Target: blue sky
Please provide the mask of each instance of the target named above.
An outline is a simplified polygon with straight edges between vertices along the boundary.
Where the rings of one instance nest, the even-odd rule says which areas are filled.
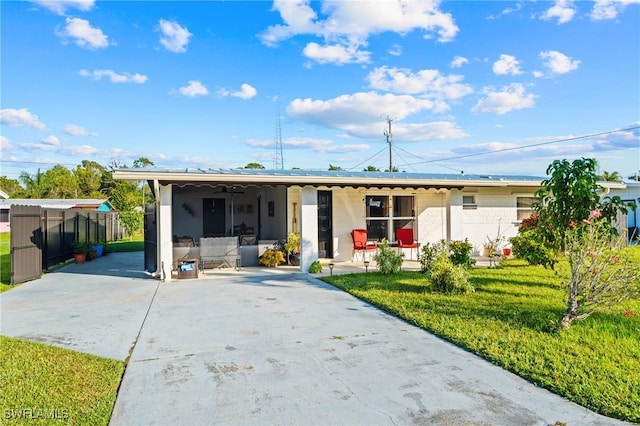
[[[503,174],[544,176],[547,165],[555,159],[597,158],[602,170],[629,176],[640,168],[640,0],[557,1],[301,1],[140,1],[1,1],[1,174],[16,179],[21,171],[45,170],[58,162],[72,168],[85,159],[102,163],[131,164],[135,158],[146,157],[163,167],[235,168],[256,161],[271,169],[275,164],[276,127],[280,123],[284,168],[327,169],[330,163],[348,170],[361,170],[371,164],[383,170],[389,165],[386,118],[392,119],[393,165],[407,172]]]

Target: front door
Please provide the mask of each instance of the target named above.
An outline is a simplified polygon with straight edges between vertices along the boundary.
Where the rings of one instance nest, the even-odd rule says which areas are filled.
[[[203,233],[205,237],[222,236],[226,236],[225,223],[226,214],[225,209],[225,198],[205,198],[203,201]]]
[[[333,258],[333,248],[332,225],[332,191],[318,191],[318,254],[319,258]]]

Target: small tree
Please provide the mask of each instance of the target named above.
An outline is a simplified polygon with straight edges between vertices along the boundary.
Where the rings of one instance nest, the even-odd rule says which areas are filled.
[[[598,184],[597,163],[595,159],[583,158],[570,163],[568,160],[556,160],[548,167],[546,173],[551,176],[541,183],[541,188],[534,194],[541,199],[541,203],[534,204],[534,208],[540,217],[540,222],[536,228],[537,232],[541,232],[545,243],[554,248],[563,249],[565,245],[565,236],[572,224],[581,222],[589,217],[591,211],[598,210],[601,214],[601,219],[607,223],[611,232],[616,232],[612,225],[619,212],[626,214],[629,208],[618,196],[601,198],[599,193],[603,188]]]
[[[571,277],[567,290],[568,294],[567,308],[561,321],[562,328],[568,329],[573,321],[583,319],[595,312],[616,304],[640,294],[640,277],[637,271],[638,265],[634,263],[630,254],[626,252],[631,247],[625,247],[624,240],[618,237],[612,240],[608,225],[603,219],[599,211],[595,210],[590,216],[579,224],[574,224],[567,234],[566,245],[566,255],[571,269]]]

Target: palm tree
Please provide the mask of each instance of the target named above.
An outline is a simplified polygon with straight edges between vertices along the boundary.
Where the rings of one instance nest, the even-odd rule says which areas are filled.
[[[603,171],[598,177],[598,179],[602,181],[613,182],[622,182],[622,181],[621,177],[617,171],[611,172]]]
[[[45,198],[46,188],[44,175],[39,168],[35,175],[31,175],[26,172],[22,172],[19,177],[19,179],[25,187],[26,197],[38,199],[39,198]]]

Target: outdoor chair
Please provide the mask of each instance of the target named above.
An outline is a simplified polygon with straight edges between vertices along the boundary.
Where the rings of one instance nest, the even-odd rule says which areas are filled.
[[[353,243],[354,257],[358,258],[357,257],[358,252],[361,252],[363,257],[363,261],[367,260],[366,259],[366,251],[377,251],[377,242],[369,242],[367,239],[367,233],[366,229],[353,229],[351,232]]]
[[[416,254],[419,247],[419,243],[414,239],[413,229],[409,228],[399,228],[395,230],[398,249],[402,249],[409,248],[409,258],[412,259],[412,255],[413,249],[416,249]]]

